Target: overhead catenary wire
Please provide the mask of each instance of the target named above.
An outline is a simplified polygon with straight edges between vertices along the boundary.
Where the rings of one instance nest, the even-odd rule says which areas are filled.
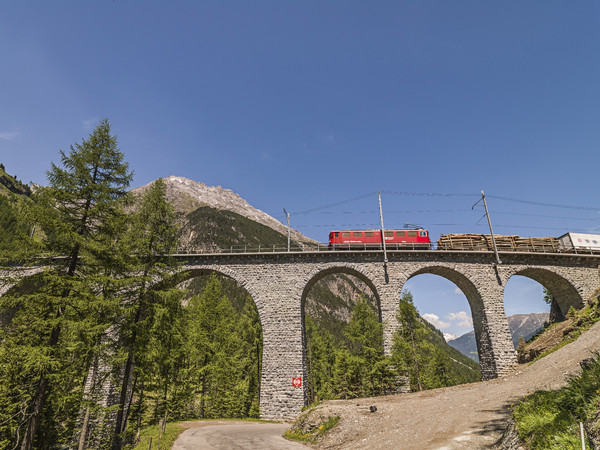
[[[521,217],[527,217],[543,219],[553,219],[541,221],[547,226],[528,225],[527,221],[517,224],[509,224],[503,223],[493,225],[503,231],[511,229],[545,230],[549,232],[558,230],[561,234],[568,231],[574,232],[593,233],[600,230],[596,225],[600,220],[600,208],[592,207],[558,204],[485,194],[487,198],[542,207],[563,208],[597,213],[597,217],[578,217],[564,216],[557,214],[538,214],[534,212],[520,212],[517,207],[515,211],[503,210],[490,210],[491,214]],[[375,191],[297,212],[295,215],[311,215],[314,220],[318,216],[333,218],[324,223],[317,219],[312,223],[296,224],[295,229],[319,228],[340,229],[377,229],[381,226],[375,222],[377,215],[377,210],[363,207],[356,211],[345,208],[339,211],[334,210],[339,206],[347,204],[374,196]],[[401,219],[388,221],[387,227],[401,230],[406,220],[418,223],[423,223],[425,227],[466,227],[480,226],[479,221],[473,222],[466,220],[469,216],[465,214],[472,209],[460,208],[436,208],[394,209],[386,210],[386,216],[412,215]],[[446,198],[453,197],[474,198],[481,197],[475,194],[432,192],[381,191],[381,194],[417,197],[432,197]],[[334,223],[336,216],[360,216],[371,216],[373,223],[355,222]],[[411,216],[416,214],[439,214],[441,219],[445,213],[450,221],[434,221]],[[479,203],[473,210],[483,212],[483,205]],[[559,222],[554,221],[565,221],[561,226],[556,226]],[[591,225],[587,227],[582,222],[586,222]],[[460,219],[454,222],[453,218]],[[284,221],[288,218],[284,216]]]
[[[540,206],[559,208],[571,209],[593,211],[600,212],[600,207],[592,207],[569,205],[565,205],[534,201],[522,199],[518,199],[500,196],[488,195],[488,198],[492,198],[498,200],[508,201],[526,204],[530,204]]]
[[[317,207],[303,211],[292,213],[295,215],[300,215],[307,214],[318,211],[324,209],[352,202],[374,195],[376,192],[371,191],[362,195],[333,203],[328,204]]]

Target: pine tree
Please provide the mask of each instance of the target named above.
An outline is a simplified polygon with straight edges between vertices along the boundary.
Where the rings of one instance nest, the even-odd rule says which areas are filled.
[[[448,357],[441,350],[437,349],[434,352],[433,357],[427,366],[425,378],[425,389],[431,389],[448,386],[456,384],[456,379],[452,371]]]
[[[49,186],[40,190],[35,211],[36,222],[42,227],[47,238],[43,242],[44,253],[54,258],[46,260],[47,268],[41,277],[40,288],[33,293],[14,299],[5,299],[18,304],[19,309],[8,332],[3,335],[7,350],[25,359],[10,358],[17,371],[14,388],[23,392],[21,398],[26,404],[26,421],[22,424],[26,430],[14,430],[22,437],[21,449],[31,449],[39,442],[65,438],[56,435],[55,431],[73,424],[61,417],[63,408],[77,408],[77,398],[66,401],[56,388],[61,384],[61,390],[74,386],[68,394],[79,391],[73,383],[79,379],[97,337],[106,326],[103,322],[107,317],[107,298],[100,295],[105,281],[103,268],[111,262],[106,259],[107,247],[114,242],[115,223],[124,213],[119,201],[123,198],[132,176],[114,137],[110,133],[110,124],[104,119],[88,138],[72,147],[68,154],[60,150],[61,166],[53,165],[48,173]],[[54,411],[46,414],[51,406]]]
[[[251,297],[247,296],[244,306],[237,325],[237,334],[240,338],[240,347],[237,352],[241,367],[241,376],[244,387],[243,397],[244,399],[241,417],[259,417],[259,409],[262,357],[262,330],[257,309]]]
[[[416,308],[414,307],[412,294],[406,290],[401,297],[397,317],[400,326],[393,338],[392,354],[396,366],[404,368],[409,374],[412,389],[423,390],[423,377],[425,372],[428,356],[432,351],[432,345],[426,341],[428,330],[422,321]]]
[[[178,229],[175,223],[175,212],[173,206],[166,200],[166,186],[162,179],[157,179],[141,197],[139,206],[128,218],[130,224],[124,239],[125,244],[121,250],[124,256],[120,276],[124,283],[122,290],[126,292],[122,301],[119,315],[122,319],[118,327],[120,351],[125,359],[121,383],[120,396],[113,437],[113,447],[119,448],[121,440],[120,435],[126,430],[128,407],[130,402],[132,378],[135,360],[143,361],[142,354],[147,351],[150,338],[147,334],[155,317],[176,321],[180,314],[180,292],[172,289],[166,281],[177,266],[168,256],[174,253],[178,245]],[[154,332],[159,334],[159,345],[171,344],[173,336],[170,328],[176,329],[173,322],[159,325],[155,324]]]
[[[383,325],[379,322],[376,311],[362,295],[354,306],[349,324],[344,331],[344,335],[348,340],[350,353],[358,359],[358,365],[362,372],[363,384],[361,388],[364,393],[370,395],[379,395],[384,392],[391,382],[391,373],[386,369],[389,363],[384,356],[383,349]]]
[[[305,325],[308,381],[309,401],[311,402],[324,400],[334,398],[333,375],[336,354],[332,336],[329,332],[318,328],[313,318],[308,313],[305,317]]]
[[[235,332],[236,314],[229,299],[223,295],[222,285],[213,274],[200,296],[193,297],[188,307],[190,318],[190,333],[189,337],[191,348],[190,360],[197,378],[199,401],[199,407],[198,416],[202,418],[235,417],[234,411],[237,406],[233,400],[235,394],[232,390],[231,380],[236,377],[234,362],[236,351],[239,347],[239,338]]]

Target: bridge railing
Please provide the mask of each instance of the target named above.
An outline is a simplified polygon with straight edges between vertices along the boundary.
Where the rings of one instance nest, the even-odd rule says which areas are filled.
[[[191,251],[183,249],[178,250],[178,254],[204,253],[279,253],[288,251],[288,247],[280,245],[237,245],[239,246],[221,247],[213,246]],[[335,244],[331,246],[327,243],[307,243],[303,244],[290,245],[289,252],[319,252],[342,251],[348,251],[383,250],[382,245],[369,243],[365,244]],[[430,250],[435,248],[435,243],[425,244],[417,244],[410,243],[406,244],[386,244],[386,250]]]
[[[222,248],[214,246],[194,250],[182,249],[178,250],[178,254],[224,253],[228,254],[253,253],[281,253],[288,252],[287,245],[239,245]],[[361,244],[334,244],[330,246],[328,243],[306,243],[290,245],[289,252],[320,252],[343,251],[374,251],[383,250],[382,245],[369,243]],[[427,250],[450,251],[494,251],[486,245],[471,244],[451,245],[439,245],[432,243],[418,243],[386,244],[386,250],[391,251],[400,250],[404,251],[409,250],[420,251]],[[498,247],[498,251],[505,252],[548,253],[563,253],[583,255],[600,255],[600,249],[583,248],[563,249],[554,246],[536,245],[503,245]]]

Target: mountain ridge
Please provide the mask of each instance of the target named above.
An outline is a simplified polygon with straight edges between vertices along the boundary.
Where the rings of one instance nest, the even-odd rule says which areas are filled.
[[[192,213],[201,207],[206,206],[235,213],[266,226],[287,237],[288,228],[279,221],[266,213],[252,206],[238,194],[229,189],[218,186],[209,186],[204,183],[192,180],[184,177],[172,175],[162,179],[167,186],[166,193],[168,201],[172,203],[176,210],[186,215]],[[291,238],[298,243],[316,244],[317,242],[294,229],[290,229]],[[145,185],[132,189],[132,193],[141,194],[155,182],[153,181]]]
[[[549,313],[533,313],[529,314],[517,314],[507,317],[508,322],[511,333],[513,344],[516,350],[519,339],[522,336],[526,341],[532,338],[544,325],[549,319]],[[446,342],[451,346],[472,359],[478,362],[478,355],[476,341],[474,331],[470,331],[457,338]]]

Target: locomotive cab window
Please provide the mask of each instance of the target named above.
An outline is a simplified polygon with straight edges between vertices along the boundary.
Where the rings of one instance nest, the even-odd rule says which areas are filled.
[[[336,238],[339,237],[339,232],[335,232],[335,236]]]
[[[362,237],[362,232],[353,232],[353,237]]]
[[[408,234],[409,237],[416,237],[417,235],[417,231],[409,231]]]
[[[419,231],[419,236],[422,237],[427,237],[427,231]]]

